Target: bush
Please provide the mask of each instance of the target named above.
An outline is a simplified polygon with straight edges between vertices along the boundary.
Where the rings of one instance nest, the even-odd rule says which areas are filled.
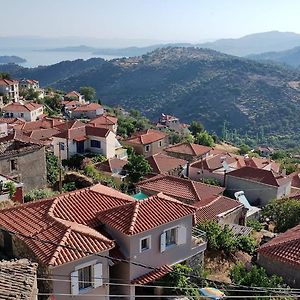
[[[46,156],[46,160],[47,176],[47,180],[49,184],[54,185],[57,181],[59,173],[59,166],[58,159],[55,155],[51,153],[47,153]]]
[[[75,182],[70,182],[68,183],[64,183],[63,186],[63,192],[69,192],[75,190],[76,190],[76,186]]]
[[[80,169],[82,162],[84,158],[85,157],[79,154],[76,154],[71,157],[71,158],[63,160],[62,162],[63,166],[68,166],[70,168],[76,169]]]
[[[33,201],[50,197],[55,195],[57,193],[44,189],[34,189],[25,194],[24,199],[25,202]]]
[[[16,191],[16,187],[14,183],[15,182],[9,181],[5,183],[4,184],[4,188],[8,189],[9,193],[9,198],[12,199]]]
[[[249,236],[240,235],[242,236],[238,236],[236,240],[236,245],[237,249],[238,249],[247,253],[251,255],[255,252],[257,248],[257,244],[255,240],[251,237]]]
[[[258,220],[254,219],[250,219],[249,221],[248,219],[246,226],[250,227],[256,231],[258,232],[262,230],[263,228],[263,226]]]

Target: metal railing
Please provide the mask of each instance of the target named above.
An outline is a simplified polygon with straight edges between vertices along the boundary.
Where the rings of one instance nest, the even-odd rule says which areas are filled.
[[[203,231],[197,228],[193,228],[192,231],[192,240],[193,244],[199,245],[205,243],[206,243],[207,239],[206,233]]]

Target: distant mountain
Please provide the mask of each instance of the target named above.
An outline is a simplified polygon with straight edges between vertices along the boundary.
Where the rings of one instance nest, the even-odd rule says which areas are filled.
[[[269,32],[259,33],[247,35],[241,38],[235,39],[221,39],[214,42],[198,44],[197,46],[204,48],[208,48],[232,55],[243,56],[260,53],[274,51],[282,51],[287,50],[300,45],[300,34],[289,32],[285,32],[271,31]]]
[[[73,61],[64,61],[53,65],[47,66],[41,66],[34,68],[27,68],[14,64],[0,65],[0,72],[5,72],[9,73],[14,78],[29,78],[36,79],[40,81],[41,86],[47,86],[56,82],[60,80],[63,80],[75,74],[83,74],[88,71],[96,68],[101,66],[106,60],[99,58],[91,58],[93,59],[84,60],[80,59]]]
[[[92,52],[97,51],[97,48],[87,46],[83,45],[79,45],[81,46],[71,46],[58,48],[54,48],[44,49],[37,50],[35,51],[52,52]]]
[[[300,47],[296,47],[285,51],[275,52],[269,52],[253,55],[255,54],[247,56],[248,58],[253,59],[259,61],[273,61],[273,62],[286,64],[295,67],[299,67],[300,65]]]
[[[53,66],[31,69],[22,69],[22,73],[14,72],[23,77],[31,77],[41,80],[39,73],[44,76],[43,81],[58,89],[69,90],[78,89],[82,86],[91,86],[96,89],[98,97],[107,105],[120,105],[127,109],[134,108],[138,109],[153,120],[157,119],[161,112],[177,115],[183,122],[200,121],[211,131],[221,134],[224,122],[234,135],[239,134],[246,134],[251,137],[262,136],[269,142],[275,145],[281,143],[288,147],[287,141],[294,140],[296,144],[300,139],[300,73],[292,69],[223,54],[212,50],[194,48],[170,47],[156,50],[148,54],[137,57],[117,59],[109,61],[99,62],[98,66],[81,70],[78,66],[79,62],[64,62],[55,66],[55,72]],[[68,68],[72,69],[64,79],[62,77]],[[59,73],[58,66],[64,71]],[[49,69],[49,77],[46,76]]]
[[[27,60],[18,56],[0,56],[0,64],[4,64],[15,63],[25,63],[26,61]]]

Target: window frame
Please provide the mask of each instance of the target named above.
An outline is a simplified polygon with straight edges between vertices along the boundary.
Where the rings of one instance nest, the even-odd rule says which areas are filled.
[[[11,172],[19,170],[18,169],[18,164],[17,159],[10,159],[9,163],[10,161],[10,170]],[[14,169],[13,167],[14,165]]]
[[[176,226],[171,228],[170,228],[166,230],[164,230],[164,231],[166,235],[166,241],[165,248],[167,249],[173,247],[177,245],[178,235],[178,226]],[[172,232],[174,229],[174,243],[168,244],[167,243],[167,234],[168,232]]]
[[[147,235],[149,236],[142,237],[140,240],[139,247],[140,253],[146,252],[147,251],[151,249],[151,235]],[[147,240],[148,241],[147,243],[148,247],[143,249],[142,246],[142,242],[143,240]]]
[[[82,268],[78,269],[78,289],[79,293],[81,293],[89,289],[93,288],[93,269],[93,265],[89,265]],[[89,271],[88,277],[89,276],[90,278],[86,282],[83,274],[83,278],[80,278],[84,270],[88,269]],[[81,287],[81,285],[84,285],[87,284],[89,285]],[[85,280],[82,280],[83,279]]]
[[[90,147],[93,148],[101,149],[101,141],[93,139],[91,139],[90,142]],[[92,144],[96,142],[97,146],[99,143],[99,147]]]
[[[150,150],[150,144],[145,145],[145,149],[144,147],[145,151],[145,152],[149,152]]]

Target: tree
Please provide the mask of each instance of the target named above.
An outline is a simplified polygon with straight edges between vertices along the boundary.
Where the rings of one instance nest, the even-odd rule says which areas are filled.
[[[202,125],[203,124],[197,121],[192,121],[190,125],[189,129],[194,136],[195,136],[199,133],[203,132],[204,130],[204,126]]]
[[[300,201],[293,199],[281,199],[277,200],[273,200],[263,209],[262,214],[264,218],[268,218],[272,220],[275,224],[275,230],[278,232],[283,232],[300,224]]]
[[[212,136],[206,131],[202,131],[204,132],[198,133],[195,137],[195,143],[198,144],[206,146],[211,147],[214,145],[214,140]]]
[[[10,74],[9,73],[1,72],[0,75],[0,79],[6,79],[10,80],[11,78]]]
[[[86,86],[82,86],[84,87],[80,87],[80,92],[83,96],[84,95],[86,101],[91,101],[95,100],[96,96],[96,90],[92,87]]]
[[[283,281],[281,277],[275,275],[269,276],[266,272],[262,267],[253,266],[249,271],[242,262],[238,262],[230,271],[230,277],[233,283],[240,285],[255,287],[255,286],[259,287],[274,288],[279,288],[284,286]]]
[[[12,199],[16,191],[16,187],[14,183],[15,182],[9,181],[4,184],[4,188],[8,189],[9,193],[9,198]]]
[[[239,153],[240,155],[244,155],[248,153],[251,149],[248,145],[244,144],[243,144],[241,145],[240,146]]]
[[[58,159],[55,155],[51,153],[47,153],[46,156],[47,177],[47,181],[52,185],[54,185],[57,181],[59,173],[59,164]]]
[[[128,172],[128,177],[130,182],[132,183],[136,183],[140,181],[146,174],[150,173],[152,169],[148,162],[144,157],[144,156],[137,154],[136,153],[132,151],[133,152],[127,151],[131,154],[128,154],[128,163],[122,168]]]

